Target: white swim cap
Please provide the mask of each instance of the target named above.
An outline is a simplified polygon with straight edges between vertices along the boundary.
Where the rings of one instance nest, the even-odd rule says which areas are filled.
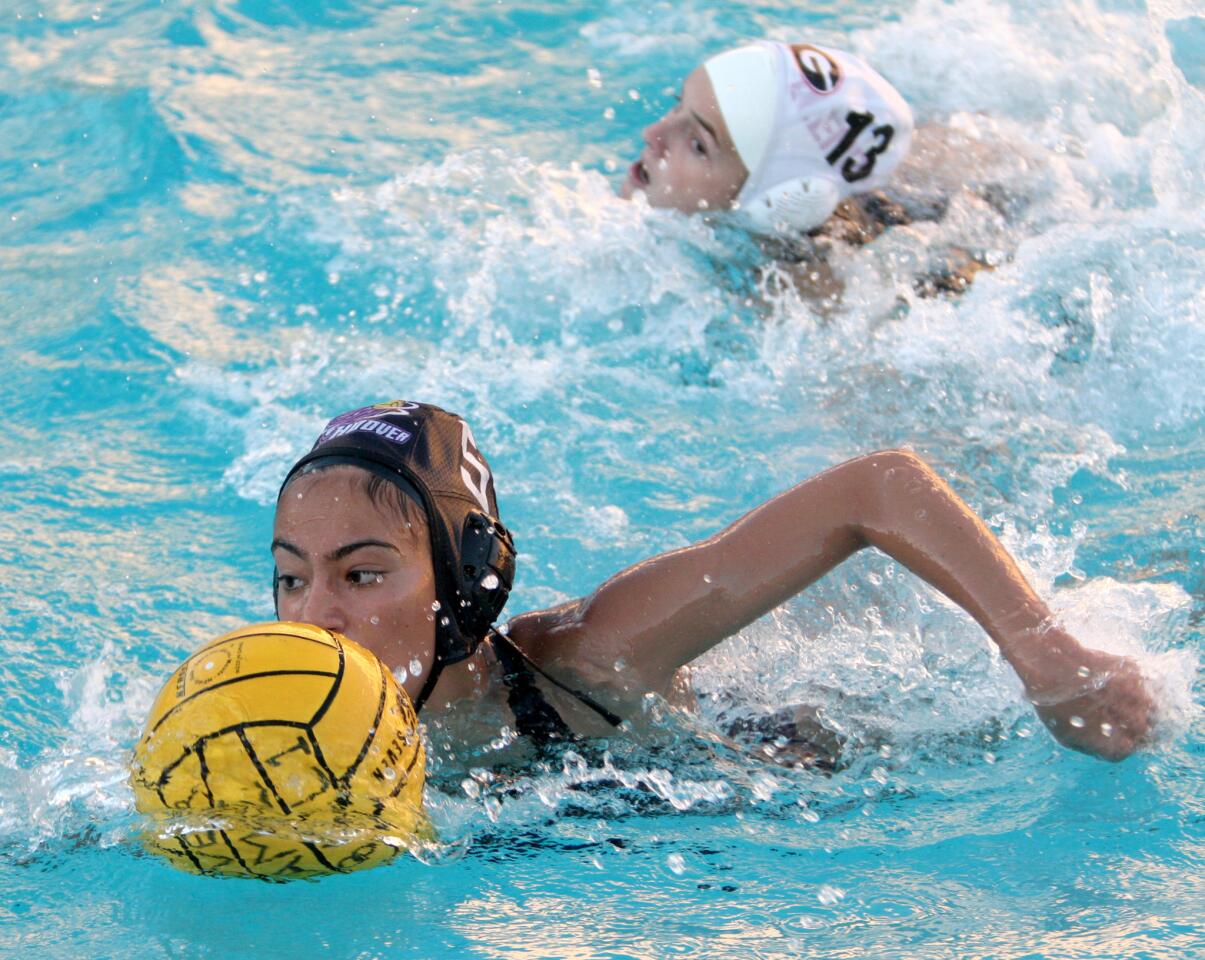
[[[843,198],[880,187],[909,150],[913,127],[912,112],[897,91],[873,69],[852,54],[811,45],[762,41],[719,54],[703,63],[738,154],[749,172],[736,201],[760,229],[811,229],[824,221]]]

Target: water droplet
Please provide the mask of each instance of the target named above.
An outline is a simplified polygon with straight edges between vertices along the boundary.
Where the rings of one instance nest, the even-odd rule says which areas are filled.
[[[1091,676],[1091,672],[1089,668],[1085,665],[1079,667],[1077,671],[1078,676],[1083,678],[1087,678]]]
[[[440,625],[446,627],[450,624],[450,618],[446,617],[440,617]]]
[[[497,589],[500,584],[499,578],[495,574],[491,573],[482,578],[481,583],[482,589],[491,590]]]
[[[509,622],[501,624],[497,628],[497,632],[502,635],[506,637],[509,633]]]
[[[616,672],[622,672],[626,667],[626,661],[622,658],[618,658],[614,663],[613,667]]]
[[[1101,733],[1106,737],[1111,737],[1114,731],[1113,725],[1104,721],[1100,726]]]
[[[1085,724],[1084,718],[1074,715],[1069,718],[1070,725],[1075,728],[1083,728]]]
[[[671,853],[667,858],[666,863],[669,869],[676,875],[682,875],[686,870],[686,866],[685,861],[681,854],[677,853]]]
[[[373,616],[368,619],[370,623],[375,626],[380,624],[380,618],[377,616]]]
[[[419,659],[415,658],[410,661],[409,666],[409,670],[410,674],[416,677],[421,676],[423,670],[423,666]]]
[[[704,582],[709,584],[712,583],[712,578],[710,574],[704,574],[702,578]]]
[[[602,77],[600,71],[597,69],[592,67],[587,69],[587,76],[589,85],[593,88],[600,88],[602,85]]]
[[[633,88],[628,90],[627,94],[630,100],[636,101],[640,99],[640,95],[639,91]]]
[[[442,608],[440,603],[437,599],[436,601],[432,602],[430,610],[434,611],[438,611]]]
[[[391,780],[395,779],[396,775],[394,768],[390,767],[386,767],[382,772],[385,779],[387,780]]]
[[[607,107],[603,113],[604,118],[608,120],[613,120],[615,116],[615,110],[611,107]]]

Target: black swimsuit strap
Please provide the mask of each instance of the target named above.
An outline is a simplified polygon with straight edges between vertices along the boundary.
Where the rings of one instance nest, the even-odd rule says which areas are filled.
[[[541,746],[554,741],[571,741],[577,738],[537,686],[535,677],[537,673],[590,708],[612,726],[621,726],[622,719],[586,695],[563,684],[539,668],[507,636],[491,630],[490,641],[503,669],[503,676],[507,689],[508,704],[515,717],[519,733]]]
[[[507,689],[507,702],[515,718],[518,733],[540,746],[557,741],[571,741],[575,739],[573,733],[553,707],[549,704],[536,684],[534,673],[515,645],[499,634],[492,634],[491,639],[494,650],[503,669],[503,679]]]

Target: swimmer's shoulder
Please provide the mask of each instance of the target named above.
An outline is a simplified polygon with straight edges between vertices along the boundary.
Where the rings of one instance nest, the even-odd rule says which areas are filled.
[[[519,650],[535,669],[533,678],[537,689],[577,735],[590,738],[614,735],[620,719],[631,719],[639,713],[639,705],[647,693],[656,694],[676,706],[688,708],[695,704],[687,666],[678,670],[663,689],[650,690],[636,677],[631,665],[612,658],[604,662],[588,655],[599,648],[583,635],[578,616],[581,601],[573,601],[556,607],[521,615],[509,623],[505,639]],[[572,634],[573,640],[566,643],[566,636]]]

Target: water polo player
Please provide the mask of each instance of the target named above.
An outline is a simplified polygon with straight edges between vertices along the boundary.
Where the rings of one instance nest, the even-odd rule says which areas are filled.
[[[623,198],[642,193],[651,206],[687,212],[736,210],[762,239],[766,252],[788,269],[800,292],[822,300],[835,299],[842,287],[826,265],[825,254],[834,241],[857,246],[876,238],[888,227],[941,216],[928,204],[908,207],[881,192],[908,153],[913,140],[913,113],[891,83],[853,54],[817,45],[761,41],[724,52],[705,61],[686,78],[677,105],[643,132],[644,147],[619,189]],[[960,248],[951,247],[912,285],[920,296],[961,292],[987,263]]]
[[[707,60],[686,78],[677,106],[644,131],[645,148],[620,189],[625,198],[642,191],[651,205],[684,211],[741,209],[758,227],[768,232],[789,230],[808,231],[822,224],[846,197],[880,187],[909,150],[913,124],[911,110],[895,89],[865,63],[848,53],[812,45],[764,41],[730,50]]]
[[[1134,750],[1148,733],[1150,698],[1135,661],[1085,648],[1059,626],[991,532],[935,473],[908,451],[882,451],[834,467],[765,502],[707,540],[642,561],[613,576],[584,599],[516,616],[505,634],[493,628],[512,585],[516,557],[513,539],[499,519],[493,478],[466,422],[434,406],[395,400],[336,416],[286,476],[277,505],[273,545],[277,610],[282,619],[307,622],[346,634],[404,673],[404,684],[428,723],[455,724],[460,737],[490,741],[503,723],[538,743],[611,733],[626,720],[638,720],[645,694],[682,695],[684,665],[796,594],[864,546],[877,547],[940,590],[976,619],[1017,673],[1038,713],[1062,744],[1098,756],[1119,760]]]

